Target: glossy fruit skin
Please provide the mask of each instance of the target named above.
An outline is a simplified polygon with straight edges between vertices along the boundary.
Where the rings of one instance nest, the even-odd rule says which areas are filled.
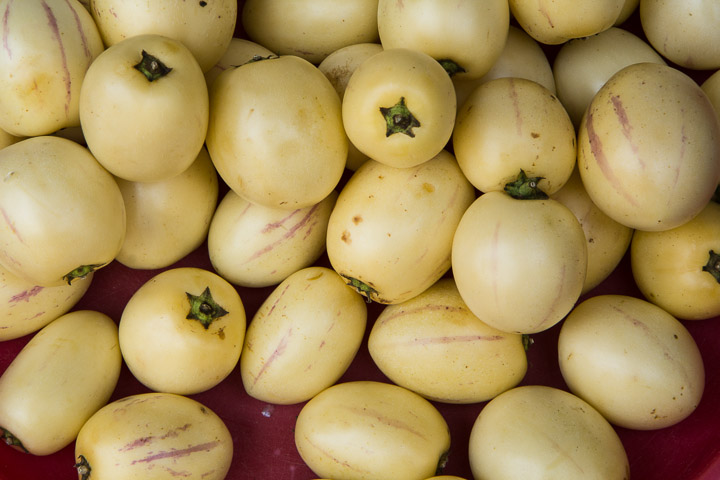
[[[585,294],[597,286],[609,276],[619,264],[629,249],[634,229],[615,221],[596,206],[585,190],[578,170],[575,168],[571,176],[561,189],[551,195],[554,200],[558,201],[570,209],[576,217],[583,229],[587,242],[588,260],[587,273],[581,294]]]
[[[295,442],[301,457],[318,476],[328,478],[345,478],[349,480],[358,480],[370,478],[381,480],[409,480],[433,476],[450,445],[448,426],[442,416],[432,404],[418,395],[404,388],[387,383],[371,381],[355,381],[336,384],[320,393],[303,406],[298,416],[295,427]]]
[[[214,480],[221,480],[225,478],[229,470],[233,455],[233,440],[230,432],[221,418],[208,407],[189,397],[161,392],[150,392],[131,395],[114,401],[98,411],[87,421],[78,434],[75,449],[76,463],[86,463],[90,468],[90,475],[82,478],[102,480],[126,480],[130,478],[141,478],[149,480],[163,480],[177,477],[177,472],[182,472],[186,478]]]
[[[304,0],[289,2],[282,0],[245,0],[240,13],[243,26],[249,38],[281,55],[297,55],[316,65],[323,61],[333,51],[353,44],[378,41],[377,12],[378,0],[348,0],[341,2],[330,0]]]
[[[395,383],[411,390],[433,401],[449,403],[468,404],[486,401],[515,386],[523,379],[527,370],[527,359],[522,335],[502,332],[485,324],[469,310],[462,299],[452,278],[443,278],[417,296],[402,303],[386,306],[375,321],[368,339],[368,349],[375,364]]]
[[[217,175],[207,150],[203,147],[194,162],[184,171],[168,179],[151,182],[134,182],[115,177],[126,207],[126,235],[122,246],[115,259],[127,267],[137,269],[157,269],[169,267],[183,258],[199,247],[206,240],[209,228],[217,206],[219,190],[219,183]]]
[[[383,48],[410,48],[424,52],[441,62],[450,60],[460,68],[447,70],[453,78],[478,78],[488,72],[500,55],[507,39],[510,15],[507,0],[497,0],[481,2],[463,0],[456,2],[451,9],[445,4],[429,0],[415,0],[411,2],[397,2],[393,0],[379,0],[378,5],[378,32]]]
[[[265,287],[279,284],[294,272],[312,265],[325,251],[325,242],[328,221],[338,195],[335,190],[316,205],[291,210],[252,203],[230,190],[223,197],[212,218],[207,240],[209,257],[213,267],[218,273],[233,284],[246,287]]]
[[[506,332],[531,334],[546,330],[559,322],[572,308],[580,295],[587,272],[587,251],[585,235],[576,217],[567,207],[552,199],[521,200],[513,198],[505,192],[495,191],[483,194],[466,210],[455,232],[452,249],[452,271],[460,294],[472,312],[489,325]]]
[[[720,124],[708,96],[689,76],[670,66],[653,63],[636,63],[623,68],[610,78],[593,98],[581,122],[578,133],[578,167],[585,187],[593,202],[610,217],[622,224],[639,230],[660,231],[676,227],[696,216],[712,197],[720,178]]]
[[[626,0],[608,0],[556,1],[548,4],[535,0],[509,0],[510,12],[523,29],[539,42],[551,45],[558,45],[574,38],[588,37],[604,31],[613,26],[622,12]]]
[[[224,380],[237,365],[243,347],[246,325],[245,309],[239,294],[231,284],[210,270],[194,267],[175,267],[157,274],[140,287],[132,296],[125,306],[119,324],[119,343],[125,362],[134,376],[151,390],[187,395],[206,391]],[[190,296],[202,296],[206,290],[224,312],[217,310],[217,317],[205,324],[193,316]],[[203,304],[199,305],[201,312],[207,300],[203,300]]]
[[[474,422],[469,439],[469,458],[473,475],[476,480],[546,479],[571,480],[579,477],[597,480],[630,480],[630,469],[626,452],[616,432],[600,413],[582,399],[564,390],[542,385],[526,385],[509,390],[491,400],[481,411]]]
[[[218,75],[210,92],[210,120],[206,141],[207,148],[219,174],[228,186],[239,195],[252,202],[271,207],[293,210],[317,204],[333,191],[341,179],[347,159],[348,142],[342,123],[340,100],[329,80],[314,65],[297,56],[287,55],[244,64]]]
[[[85,422],[110,399],[118,381],[122,362],[118,341],[117,325],[111,318],[97,311],[79,310],[62,315],[37,332],[23,348],[0,378],[0,426],[14,435],[28,452],[34,455],[48,455],[57,452],[72,442]]]
[[[451,137],[457,109],[454,87],[448,74],[434,58],[423,52],[406,48],[394,48],[380,52],[367,59],[355,70],[346,87],[342,105],[343,125],[352,144],[369,157],[381,163],[398,168],[414,167],[432,158],[441,152]],[[415,125],[406,132],[390,132],[387,119],[381,109],[389,109],[401,103],[405,104],[415,122],[408,120],[408,125]]]
[[[385,304],[402,302],[419,294],[444,275],[449,270],[453,234],[463,213],[475,198],[475,191],[460,170],[452,154],[443,151],[434,158],[413,168],[395,168],[370,159],[364,163],[349,180],[341,192],[329,220],[326,243],[328,257],[332,267],[350,283],[354,283],[369,300]]]
[[[69,285],[60,285],[52,287],[42,287],[26,281],[14,275],[0,266],[0,341],[11,340],[37,331],[68,311],[76,305],[85,294],[91,285],[94,273],[89,274],[83,278],[76,279]]]
[[[710,268],[717,272],[717,266],[711,261],[720,250],[720,205],[712,200],[698,215],[688,222],[676,228],[660,232],[635,232],[630,248],[632,274],[637,285],[647,300],[661,307],[674,316],[686,320],[698,320],[707,319],[720,315],[720,283],[714,275],[705,269]]]
[[[115,176],[131,181],[160,181],[179,174],[189,168],[200,152],[207,132],[209,109],[208,93],[204,75],[197,61],[188,48],[175,39],[155,34],[144,34],[130,37],[109,47],[100,54],[87,71],[80,94],[80,121],[88,148],[102,165]],[[155,58],[149,62],[172,69],[165,74],[151,80],[136,67],[143,61],[143,52]]]
[[[473,90],[458,111],[452,138],[453,150],[460,166],[464,173],[477,189],[483,192],[503,190],[506,184],[516,179],[521,169],[530,177],[541,177],[537,186],[549,196],[560,189],[570,177],[576,162],[576,135],[571,121],[564,107],[555,95],[535,81],[511,77],[505,77],[487,81]]]
[[[240,362],[240,371],[245,391],[254,398],[274,404],[296,404],[310,399],[339,380],[355,357],[362,343],[367,321],[367,309],[364,299],[356,292],[332,269],[316,266],[301,269],[287,277],[267,298],[250,321]]]
[[[79,126],[79,100],[81,87],[87,69],[104,48],[97,26],[86,9],[78,1],[50,0],[2,0],[0,6],[3,20],[0,24],[0,38],[4,39],[0,55],[0,71],[4,72],[0,77],[0,129],[16,136],[33,136],[48,135],[66,127]]]
[[[88,7],[106,46],[111,46],[129,37],[148,34],[162,35],[177,40],[185,45],[191,51],[204,73],[212,68],[222,56],[232,39],[237,21],[238,7],[238,0],[222,0],[186,2],[176,2],[172,0],[156,0],[149,2],[134,0],[119,2],[108,0],[87,0],[91,3]]]
[[[0,264],[14,275],[40,286],[55,286],[72,282],[71,273],[84,266],[93,271],[111,262],[122,246],[126,229],[126,213],[121,193],[112,175],[100,165],[88,149],[70,140],[54,136],[29,137],[0,151],[0,175],[3,179],[3,187],[0,191]]]
[[[608,294],[591,297],[575,307],[562,324],[558,341],[558,357],[561,373],[571,391],[592,405],[614,426],[639,430],[657,430],[676,424],[689,416],[699,404],[705,388],[705,369],[697,344],[683,324],[663,309],[645,300],[629,296]]]

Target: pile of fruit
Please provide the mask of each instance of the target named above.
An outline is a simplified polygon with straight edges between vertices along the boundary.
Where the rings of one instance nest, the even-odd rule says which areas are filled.
[[[720,11],[675,0],[489,1],[355,0],[344,1],[216,0],[0,0],[0,432],[9,447],[0,450],[0,479],[259,478],[428,480],[563,479],[629,479],[673,471],[673,478],[710,478],[720,467],[711,447],[718,439],[707,395],[720,395],[716,341],[720,304],[720,60]],[[677,458],[692,450],[701,450],[689,467],[677,467]],[[662,437],[666,431],[687,442],[685,451]],[[647,465],[652,441],[662,464]]]

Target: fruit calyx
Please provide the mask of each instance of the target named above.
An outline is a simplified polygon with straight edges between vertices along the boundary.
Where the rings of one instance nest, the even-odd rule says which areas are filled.
[[[720,255],[712,250],[710,250],[707,264],[702,267],[702,271],[710,273],[715,279],[720,284]]]
[[[539,188],[539,181],[545,177],[528,177],[522,168],[515,181],[507,183],[503,190],[513,198],[522,200],[541,199],[547,199],[548,195]]]
[[[186,292],[186,295],[190,304],[190,309],[185,319],[195,320],[199,321],[206,331],[213,321],[229,313],[214,300],[208,286],[204,290],[200,295],[196,295]]]
[[[87,460],[83,455],[79,455],[77,461],[77,462],[74,466],[80,476],[80,480],[87,480],[90,478],[91,468]]]
[[[342,276],[347,280],[347,285],[351,286],[360,294],[365,297],[367,303],[371,303],[372,301],[371,295],[379,293],[376,290],[366,283],[356,278],[348,276],[343,274]]]
[[[451,77],[459,73],[464,73],[467,71],[463,67],[453,60],[449,59],[439,59],[438,61],[448,74]]]
[[[412,129],[421,126],[421,124],[408,108],[405,101],[405,97],[401,97],[398,103],[390,107],[380,107],[380,112],[385,120],[387,125],[386,132],[386,138],[396,133],[402,133],[410,137],[414,138],[415,134]]]
[[[88,264],[86,265],[82,265],[73,270],[62,277],[63,280],[67,282],[68,285],[71,285],[73,280],[80,278],[84,278],[91,273],[100,268],[105,264]]]
[[[7,444],[7,445],[25,453],[29,453],[29,452],[18,438],[9,431],[4,428],[0,427],[0,437],[2,438],[3,442]]]
[[[132,67],[144,75],[149,82],[152,82],[169,74],[172,68],[167,66],[156,57],[148,53],[144,50],[141,51],[142,57],[140,62]]]

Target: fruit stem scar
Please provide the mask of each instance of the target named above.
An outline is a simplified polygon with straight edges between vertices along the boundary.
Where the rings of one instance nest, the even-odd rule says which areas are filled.
[[[405,101],[405,97],[401,97],[398,103],[390,107],[380,107],[380,112],[386,122],[386,138],[396,133],[403,133],[414,139],[415,133],[411,130],[422,125],[408,108]]]
[[[545,177],[528,177],[522,168],[515,181],[507,183],[503,190],[513,198],[521,200],[542,199],[547,199],[548,197],[546,193],[539,188],[539,181]]]
[[[4,428],[0,427],[0,437],[7,445],[17,449],[25,453],[29,453],[29,452],[18,438],[9,431]]]
[[[150,83],[169,74],[172,68],[167,66],[161,61],[159,59],[143,50],[141,51],[142,58],[140,62],[132,67],[139,71],[147,78]]]
[[[69,286],[72,282],[72,281],[78,278],[84,278],[88,275],[104,265],[105,264],[88,264],[86,265],[82,265],[63,276],[63,280],[65,280]]]
[[[186,295],[190,304],[190,309],[185,319],[196,320],[201,323],[206,331],[213,321],[229,313],[214,300],[208,286],[204,290],[200,295],[196,295],[186,292]]]
[[[342,274],[342,275],[347,281],[347,285],[351,286],[359,293],[365,297],[367,303],[371,303],[372,301],[371,295],[379,293],[375,289],[358,279]]]
[[[77,471],[80,476],[80,480],[87,480],[90,478],[91,468],[87,460],[83,455],[79,455],[76,463],[73,467],[77,469]]]
[[[707,264],[702,267],[702,271],[707,272],[713,276],[718,283],[720,283],[720,254],[719,254],[712,250],[710,250]]]
[[[465,69],[452,59],[439,59],[438,61],[448,74],[451,77],[459,73],[465,73],[466,71]]]

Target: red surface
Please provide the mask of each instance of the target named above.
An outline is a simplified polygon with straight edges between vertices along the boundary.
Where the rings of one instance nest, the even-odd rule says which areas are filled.
[[[704,359],[706,371],[706,385],[703,399],[695,412],[681,423],[665,429],[653,431],[633,431],[620,428],[616,429],[629,455],[632,480],[720,480],[720,415],[716,407],[720,398],[720,318],[684,323],[697,342]],[[302,406],[272,406],[249,397],[244,391],[238,369],[231,376],[210,391],[192,396],[216,412],[225,421],[233,436],[235,453],[228,480],[272,479],[309,480],[316,477],[304,464],[294,447],[293,432],[295,419]],[[125,304],[135,290],[158,271],[133,271],[115,262],[97,272],[90,290],[74,309],[93,309],[103,312],[118,321]],[[76,480],[73,445],[47,457],[33,457],[0,444],[0,480]],[[453,405],[434,403],[450,426],[452,441],[450,457],[444,473],[471,479],[466,447],[473,422],[485,404]],[[529,370],[522,384],[543,384],[566,389],[558,368],[556,343],[560,325],[533,337],[534,343],[529,353]],[[616,271],[589,295],[613,293],[641,296],[632,280],[627,256]],[[387,381],[372,362],[365,343],[341,381],[365,379]],[[147,390],[124,368],[112,400]],[[249,320],[271,289],[239,289]],[[0,343],[0,374],[31,337],[27,336],[16,340]],[[211,268],[204,245],[175,266],[194,266]],[[374,304],[369,306],[368,331],[383,306]],[[699,81],[707,77],[708,72],[688,72]],[[638,34],[636,23],[628,29]],[[319,263],[328,266],[327,259],[323,257]]]

